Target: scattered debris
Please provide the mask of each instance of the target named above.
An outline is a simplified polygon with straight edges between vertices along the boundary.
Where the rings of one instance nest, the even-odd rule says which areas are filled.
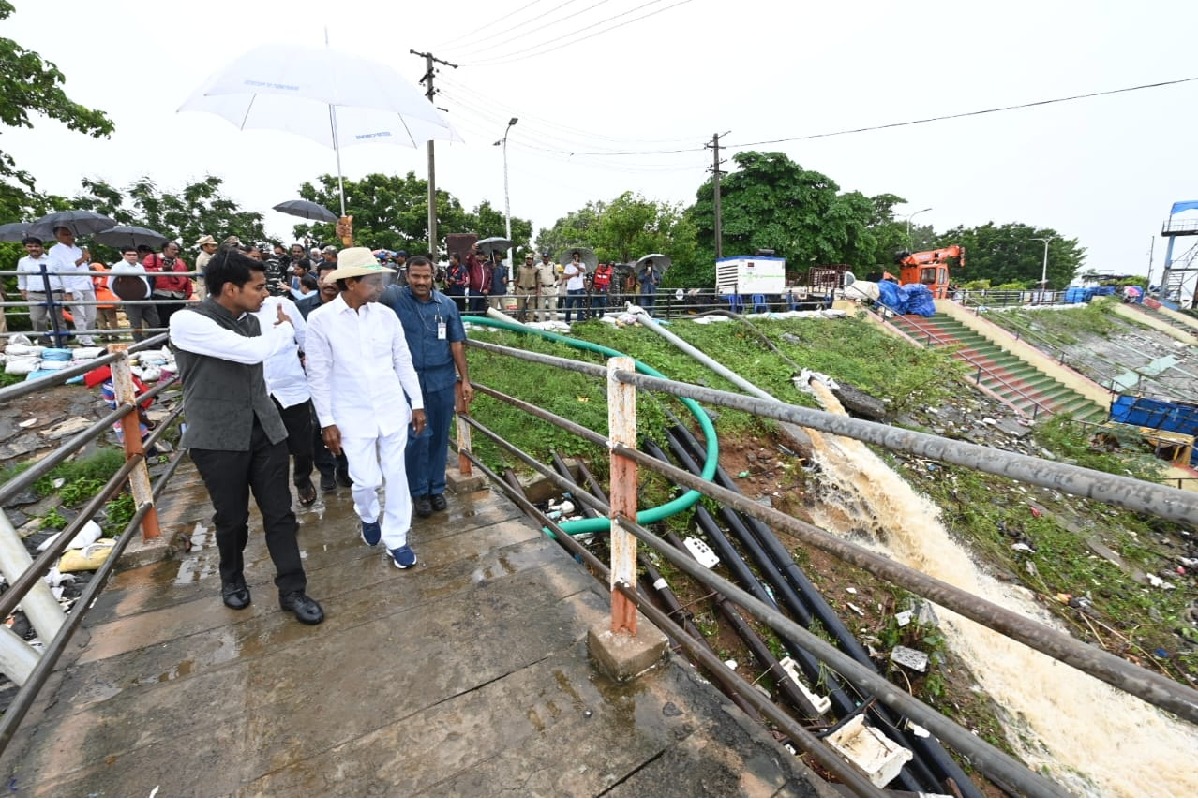
[[[899,665],[921,672],[925,672],[927,668],[929,661],[928,655],[917,650],[902,645],[898,645],[893,648],[890,655],[890,660]]]

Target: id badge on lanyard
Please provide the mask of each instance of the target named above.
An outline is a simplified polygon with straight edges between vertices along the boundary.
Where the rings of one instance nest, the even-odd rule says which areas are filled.
[[[447,327],[446,323],[442,317],[438,314],[437,319],[437,340],[445,340],[447,337]]]

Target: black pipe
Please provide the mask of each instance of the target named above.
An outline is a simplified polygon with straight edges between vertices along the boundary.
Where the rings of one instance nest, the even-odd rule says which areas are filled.
[[[707,650],[715,654],[710,644],[694,624],[689,614],[686,613],[677,597],[646,555],[641,552],[637,554],[637,561],[645,571],[644,582],[648,583],[650,591],[643,591],[647,595],[656,594],[666,607],[669,616],[689,635],[702,643]],[[762,717],[759,711],[742,696],[733,683],[729,681],[724,673],[719,671],[708,674],[720,685],[721,689],[739,708],[756,721],[762,722]],[[677,648],[682,646],[676,643]]]
[[[813,615],[846,653],[862,664],[877,670],[876,665],[865,649],[811,582],[770,528],[758,519],[747,517],[747,524],[757,544],[767,552],[788,583],[798,591]],[[905,745],[919,755],[939,778],[937,790],[944,790],[944,780],[951,780],[963,796],[978,797],[983,795],[958,764],[935,738],[917,736],[904,725],[897,725],[887,718],[887,727],[895,732]],[[694,435],[680,423],[671,430],[692,453],[703,451]],[[738,493],[739,489],[723,467],[718,465],[713,482]],[[683,464],[692,472],[699,474],[698,468]],[[734,510],[725,508],[729,513],[741,516]]]
[[[573,482],[577,482],[570,468],[555,450],[550,453],[556,471],[563,477],[567,478]],[[600,514],[593,508],[587,505],[580,503],[576,503],[583,514],[588,518],[599,518]]]
[[[743,641],[759,664],[767,670],[773,677],[780,694],[798,710],[812,719],[820,716],[819,712],[803,692],[794,682],[764,641],[744,619],[740,612],[724,597],[718,594],[713,598],[717,607],[734,631]],[[674,533],[667,533],[664,537],[680,551],[691,555]]]
[[[735,580],[760,601],[777,608],[778,604],[771,593],[766,590],[703,505],[697,505],[695,511],[696,521]],[[841,682],[830,670],[822,669],[820,662],[791,639],[778,636],[788,651],[814,686],[822,680],[827,687],[828,695],[836,715],[840,717],[857,712],[861,703],[849,695]],[[897,779],[904,790],[918,791],[938,785],[938,781],[919,759],[915,758],[905,764]],[[879,726],[889,730],[899,729],[887,710],[876,704],[867,711],[869,719]],[[666,454],[653,442],[645,441],[644,451],[658,460],[668,461]],[[688,457],[689,464],[683,467],[697,474],[698,465]]]

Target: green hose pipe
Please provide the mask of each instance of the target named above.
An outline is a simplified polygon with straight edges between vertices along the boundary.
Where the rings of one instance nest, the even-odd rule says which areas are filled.
[[[572,338],[548,331],[529,328],[521,324],[487,317],[465,316],[462,321],[469,324],[495,328],[523,334],[537,335],[544,339],[608,357],[626,357],[623,353],[605,346]],[[709,417],[695,401],[688,398],[682,398],[682,402],[699,423],[706,441],[706,458],[701,475],[703,479],[710,480],[714,477],[718,464],[718,444],[715,431]],[[699,491],[690,490],[666,504],[638,511],[636,521],[643,525],[660,521],[692,507],[702,495]],[[605,517],[561,522],[560,527],[571,536],[589,533],[607,532],[610,528],[610,520]],[[667,377],[641,361],[635,360],[636,372],[662,378]],[[544,531],[552,537],[553,532]]]

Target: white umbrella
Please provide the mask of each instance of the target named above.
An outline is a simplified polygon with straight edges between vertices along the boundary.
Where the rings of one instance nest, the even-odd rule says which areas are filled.
[[[345,215],[340,162],[340,147],[364,143],[387,143],[415,147],[431,139],[461,140],[460,136],[428,100],[392,68],[346,52],[326,48],[306,48],[289,45],[266,45],[251,50],[211,77],[177,110],[212,112],[242,129],[272,129],[299,135],[330,147],[336,152],[339,189],[341,193],[341,215]]]
[[[598,259],[592,248],[580,245],[568,248],[562,251],[559,257],[559,262],[564,265],[571,263],[573,252],[578,252],[580,256],[580,262],[586,265],[588,271],[593,272],[598,264]]]
[[[663,275],[670,267],[672,260],[669,256],[655,253],[641,257],[635,262],[638,269],[643,266],[645,262],[651,260],[653,261],[654,269],[659,275]]]

